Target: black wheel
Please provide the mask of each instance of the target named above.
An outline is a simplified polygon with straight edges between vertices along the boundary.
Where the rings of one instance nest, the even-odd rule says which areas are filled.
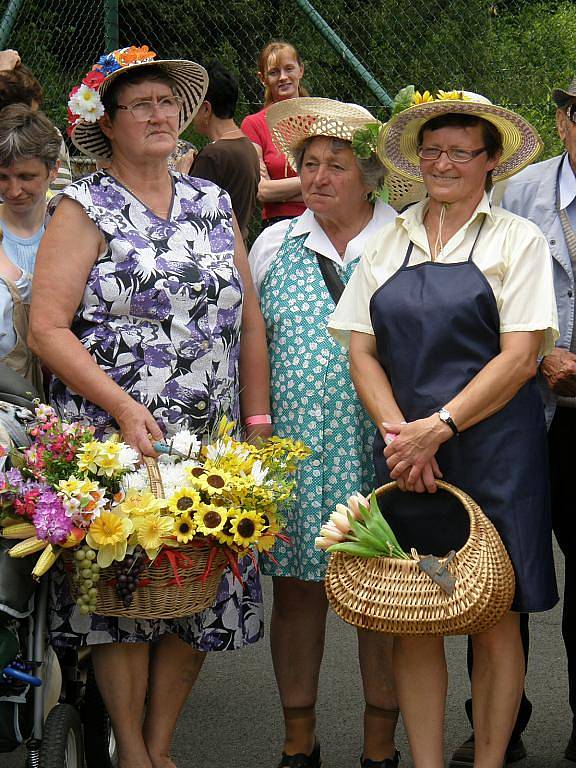
[[[118,762],[115,738],[111,725],[110,719],[100,693],[91,666],[87,677],[82,714],[82,719],[84,727],[84,741],[86,768],[117,768]]]
[[[80,715],[74,707],[68,704],[59,704],[50,711],[44,725],[43,734],[40,752],[39,768],[83,768],[84,764],[82,729]]]

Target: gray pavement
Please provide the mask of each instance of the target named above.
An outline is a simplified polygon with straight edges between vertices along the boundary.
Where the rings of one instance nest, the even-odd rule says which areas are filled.
[[[276,768],[281,750],[281,714],[276,692],[268,643],[266,639],[255,647],[240,652],[216,654],[209,657],[181,718],[175,740],[174,759],[178,768]],[[518,764],[518,768],[575,768],[575,764],[560,759],[570,733],[571,717],[567,701],[566,667],[561,636],[561,613],[559,607],[551,611],[531,618],[531,657],[527,689],[535,709],[524,739],[530,755],[528,759]],[[324,768],[350,768],[357,766],[361,745],[362,702],[354,630],[332,615],[329,620],[326,654],[323,667],[318,708],[318,734],[321,742]],[[465,638],[449,638],[446,643],[450,674],[450,683],[446,722],[446,757],[467,736],[469,729],[463,706],[468,690],[465,660]],[[22,752],[0,755],[1,768],[23,768]],[[404,756],[400,765],[410,768],[411,762],[403,729],[398,725],[398,746]],[[271,579],[264,578],[267,617],[270,613]],[[563,581],[562,558],[557,556],[559,583]]]

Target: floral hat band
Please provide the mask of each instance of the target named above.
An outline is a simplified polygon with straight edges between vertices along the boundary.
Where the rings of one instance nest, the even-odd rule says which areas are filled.
[[[483,96],[472,92],[460,90],[444,91],[440,90],[433,96],[429,91],[419,92],[412,86],[408,86],[399,92],[394,101],[393,116],[380,132],[377,151],[381,160],[388,169],[412,181],[422,181],[418,153],[418,138],[421,128],[432,119],[449,113],[468,114],[485,120],[496,127],[502,139],[502,155],[492,174],[493,181],[505,180],[533,162],[542,150],[542,142],[537,132],[530,123],[517,113],[493,104]]]
[[[136,67],[153,67],[163,70],[174,83],[174,90],[181,99],[183,104],[179,117],[179,134],[189,125],[204,98],[208,83],[208,76],[204,68],[195,62],[184,60],[158,60],[155,53],[145,46],[139,47],[132,46],[116,50],[101,56],[78,86],[74,87],[69,95],[68,106],[68,124],[67,131],[76,147],[86,155],[99,159],[109,158],[112,154],[109,142],[100,129],[97,121],[105,114],[102,98],[111,83],[122,75]]]

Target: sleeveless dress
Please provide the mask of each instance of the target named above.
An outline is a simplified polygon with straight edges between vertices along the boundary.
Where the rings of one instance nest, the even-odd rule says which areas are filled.
[[[239,422],[238,362],[242,303],[242,282],[233,262],[234,240],[229,195],[211,182],[173,173],[173,194],[168,220],[160,219],[115,179],[101,170],[73,184],[48,204],[50,214],[63,196],[76,200],[102,233],[107,249],[95,260],[71,328],[99,366],[136,400],[145,405],[168,436],[184,427],[202,435],[215,425],[222,414]],[[111,642],[152,642],[165,633],[175,633],[201,651],[235,649],[257,641],[263,634],[262,597],[258,574],[249,557],[244,559],[241,569],[244,587],[226,570],[214,606],[201,613],[178,620],[138,620],[97,616],[81,616],[71,600],[65,579],[53,578],[52,641],[57,645],[87,645]],[[62,381],[54,377],[50,389],[51,401],[63,419],[91,424],[100,438],[118,427],[108,413],[67,388]]]
[[[322,524],[328,520],[337,503],[344,503],[349,496],[358,491],[365,494],[375,486],[371,451],[373,425],[359,401],[349,375],[347,352],[327,333],[327,322],[335,306],[322,277],[315,252],[304,245],[307,235],[289,237],[296,222],[291,222],[278,254],[261,285],[261,307],[267,330],[271,372],[271,397],[274,432],[279,436],[303,440],[314,452],[298,469],[297,486],[293,502],[283,511],[291,544],[276,543],[273,553],[277,563],[264,558],[260,568],[268,575],[294,577],[304,580],[321,581],[325,574],[327,555],[313,547]],[[340,279],[346,284],[356,267],[357,260],[339,268]]]

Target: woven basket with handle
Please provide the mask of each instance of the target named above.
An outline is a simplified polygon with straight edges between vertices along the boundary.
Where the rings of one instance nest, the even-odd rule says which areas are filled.
[[[365,558],[339,553],[330,556],[325,582],[328,599],[333,610],[345,621],[361,628],[399,635],[448,635],[475,634],[492,628],[510,609],[515,591],[515,578],[511,561],[494,526],[469,495],[444,481],[437,481],[437,485],[457,498],[468,513],[470,521],[469,538],[446,566],[455,579],[454,591],[450,595],[420,568],[417,559],[405,560],[387,557]],[[375,491],[380,496],[396,488],[396,483],[389,483]]]
[[[116,592],[115,587],[119,573],[118,562],[101,571],[100,579],[96,586],[98,590],[97,604],[95,613],[99,615],[149,619],[181,617],[197,613],[213,605],[227,560],[221,550],[216,553],[209,576],[205,580],[201,579],[209,560],[211,546],[201,543],[192,543],[176,548],[164,548],[159,555],[140,575],[141,583],[133,594],[133,601],[129,608],[125,607]],[[148,471],[150,488],[158,499],[165,495],[157,462],[145,456],[144,461]],[[65,549],[63,556],[69,563],[73,563],[73,552]],[[70,578],[72,592],[76,598],[77,587]]]

